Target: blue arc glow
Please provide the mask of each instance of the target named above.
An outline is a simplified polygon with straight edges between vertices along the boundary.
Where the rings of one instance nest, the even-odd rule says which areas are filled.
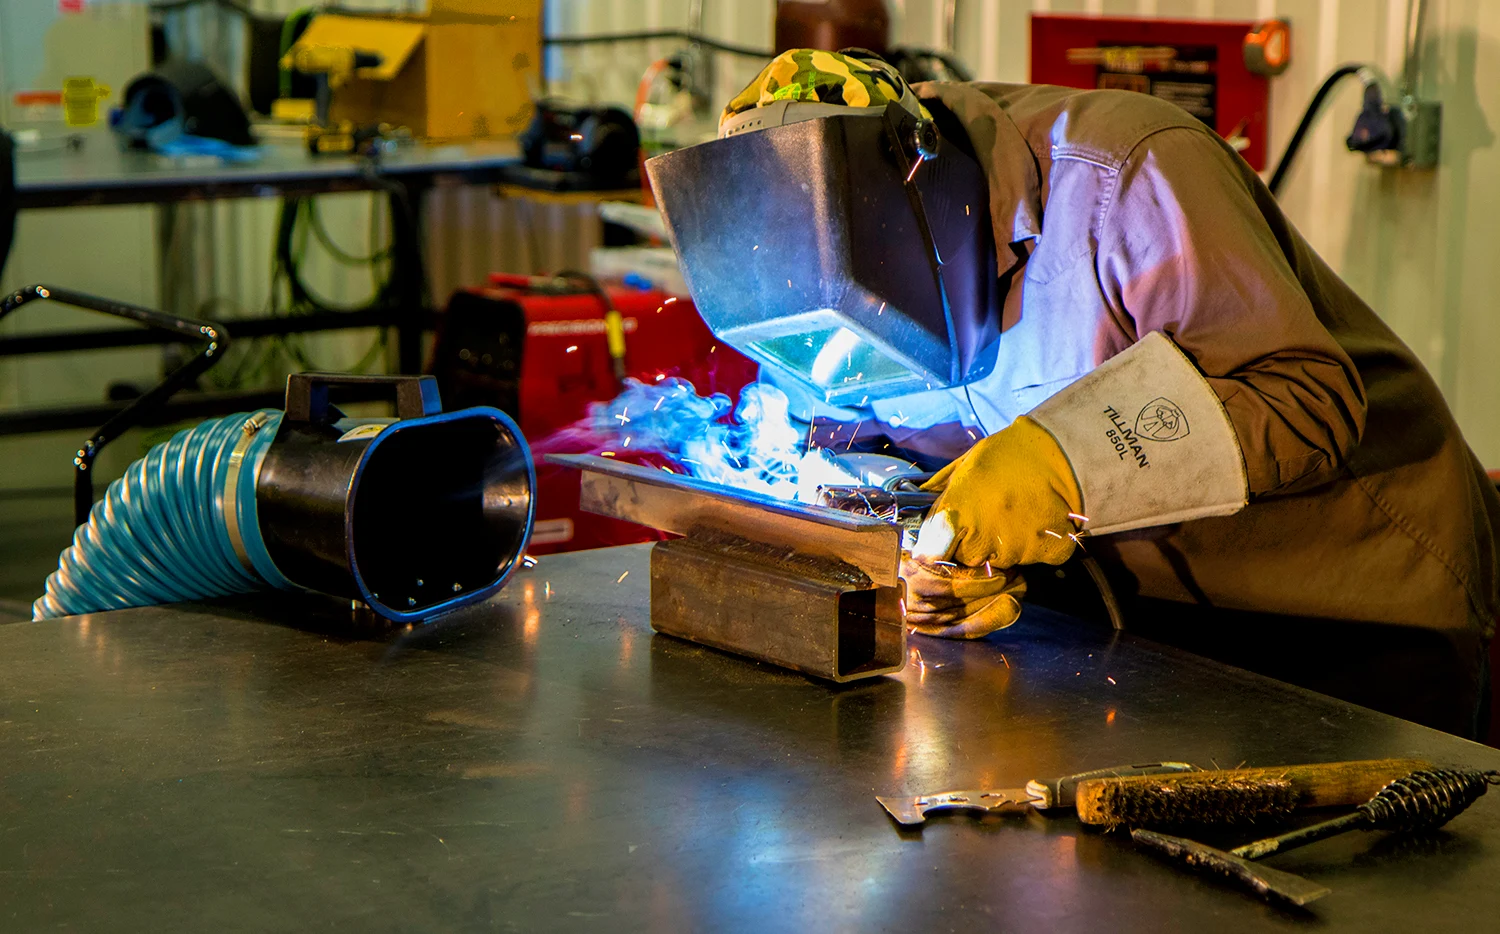
[[[621,451],[661,453],[694,477],[791,501],[815,502],[819,485],[856,483],[857,478],[837,462],[832,453],[809,443],[809,438],[790,417],[788,398],[779,388],[759,382],[744,386],[737,406],[723,392],[704,397],[697,394],[692,382],[672,377],[653,385],[627,378],[625,390],[611,402],[590,407],[594,431],[617,437]]]

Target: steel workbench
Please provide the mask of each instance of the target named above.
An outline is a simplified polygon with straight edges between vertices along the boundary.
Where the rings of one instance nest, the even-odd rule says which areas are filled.
[[[107,131],[81,133],[85,143],[77,149],[16,152],[16,204],[19,209],[157,203],[280,195],[308,195],[374,189],[374,177],[402,180],[450,176],[484,182],[498,181],[498,169],[520,162],[519,146],[512,139],[448,144],[415,143],[382,157],[377,164],[351,156],[313,156],[299,140],[278,139],[262,142],[260,159],[245,163],[227,163],[211,158],[175,159],[137,150],[123,150]]]
[[[518,144],[511,139],[450,144],[413,143],[374,160],[350,156],[313,156],[302,142],[276,138],[262,143],[258,160],[240,165],[212,159],[174,159],[143,151],[123,150],[107,130],[80,133],[81,147],[15,153],[16,207],[21,210],[133,204],[171,205],[178,202],[265,197],[300,197],[348,191],[387,191],[394,217],[392,251],[398,308],[237,319],[228,326],[232,337],[247,338],[342,329],[395,326],[401,372],[414,373],[421,369],[421,333],[431,320],[418,238],[425,195],[441,185],[498,183],[521,158]],[[155,332],[129,328],[0,338],[0,356],[157,344],[163,339]],[[0,413],[0,434],[96,427],[124,406],[121,402]],[[155,420],[160,423],[279,404],[276,391],[186,395],[171,402]],[[169,216],[163,215],[161,263],[168,262]],[[195,309],[167,309],[193,317]]]
[[[425,630],[352,638],[332,612],[278,597],[127,611],[0,627],[0,929],[387,930],[1019,931],[1486,930],[1500,915],[1500,793],[1483,798],[1436,837],[1415,841],[1355,833],[1270,860],[1335,890],[1303,915],[1281,910],[1158,862],[1120,835],[1081,830],[1073,819],[936,817],[920,832],[898,832],[873,795],[995,785],[1109,765],[1169,758],[1233,766],[1413,755],[1473,767],[1500,768],[1499,751],[1135,639],[1029,611],[1020,624],[975,644],[913,638],[913,662],[899,675],[836,687],[650,633],[646,545],[543,558],[491,604]]]

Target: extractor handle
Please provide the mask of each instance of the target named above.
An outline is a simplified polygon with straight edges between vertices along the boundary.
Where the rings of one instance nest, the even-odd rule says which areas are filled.
[[[388,385],[393,388],[396,402],[396,415],[400,420],[439,414],[443,410],[435,377],[408,375],[364,375],[314,372],[293,374],[288,377],[285,406],[287,422],[322,423],[343,417],[329,403],[329,387],[344,385]]]

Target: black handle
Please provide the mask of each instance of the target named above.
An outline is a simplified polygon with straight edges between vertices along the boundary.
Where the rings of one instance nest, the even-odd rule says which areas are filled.
[[[433,376],[395,375],[362,375],[327,373],[301,373],[288,376],[285,405],[285,417],[288,422],[321,423],[337,420],[340,416],[335,408],[330,413],[329,388],[342,385],[388,385],[394,389],[397,416],[400,420],[439,414],[442,410],[437,382]]]
[[[31,301],[49,300],[92,311],[133,320],[150,327],[177,335],[184,342],[202,342],[202,346],[195,356],[112,417],[82,445],[75,455],[75,523],[81,525],[87,521],[93,502],[91,467],[100,450],[127,429],[139,423],[146,412],[159,407],[179,389],[189,384],[221,358],[229,343],[229,335],[223,326],[217,323],[186,318],[70,290],[37,284],[25,287],[0,298],[0,319]]]

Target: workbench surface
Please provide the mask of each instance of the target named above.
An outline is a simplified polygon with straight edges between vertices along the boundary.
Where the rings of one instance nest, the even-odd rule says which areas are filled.
[[[445,144],[413,143],[383,157],[376,163],[344,155],[313,156],[300,140],[265,140],[255,161],[231,164],[211,157],[172,158],[145,151],[122,149],[111,133],[102,129],[83,132],[79,149],[20,150],[15,154],[16,206],[21,209],[99,205],[138,204],[231,197],[309,194],[374,188],[370,175],[400,179],[470,174],[484,176],[486,181],[498,180],[498,170],[521,161],[519,146],[513,139]]]
[[[1233,766],[1413,755],[1473,767],[1500,768],[1498,751],[1167,649],[1030,611],[1020,624],[975,644],[912,639],[921,657],[900,674],[838,688],[649,632],[647,545],[543,558],[490,604],[439,627],[361,639],[337,634],[337,618],[283,598],[116,612],[0,628],[0,928],[7,930],[481,930],[842,931],[846,930],[1231,931],[1325,927],[1331,930],[1487,930],[1500,915],[1500,793],[1483,798],[1435,838],[1403,842],[1358,832],[1268,860],[1335,890],[1304,914],[1274,908],[1137,852],[1126,836],[1081,830],[1073,818],[943,816],[916,832],[899,832],[873,795],[996,786],[1120,763],[1173,759]]]

